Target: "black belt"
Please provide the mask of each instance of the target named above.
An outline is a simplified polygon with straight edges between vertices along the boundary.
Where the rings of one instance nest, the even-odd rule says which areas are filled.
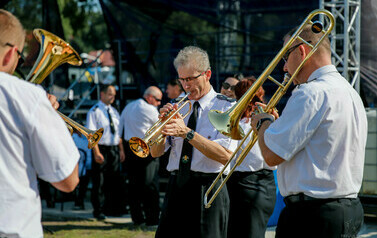
[[[214,178],[219,174],[217,173],[206,173],[202,172],[190,171],[190,176],[198,178]],[[178,175],[178,170],[175,170],[170,172],[171,175]]]
[[[308,196],[302,193],[298,193],[300,194],[292,195],[288,196],[284,198],[284,203],[287,205],[296,204],[294,203],[303,202],[323,202],[323,203],[335,201],[346,200],[352,200],[352,198],[316,198]]]

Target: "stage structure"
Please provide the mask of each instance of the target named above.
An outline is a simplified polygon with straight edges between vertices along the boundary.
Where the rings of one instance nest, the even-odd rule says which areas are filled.
[[[341,73],[351,84],[357,91],[360,95],[360,26],[361,0],[320,0],[320,7],[331,11],[335,18],[336,22],[336,30],[331,35],[331,47],[332,49],[333,63]]]

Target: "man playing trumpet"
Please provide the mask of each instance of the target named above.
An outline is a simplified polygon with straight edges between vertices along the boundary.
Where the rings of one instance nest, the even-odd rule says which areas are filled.
[[[174,65],[178,73],[180,82],[186,92],[191,94],[188,97],[193,105],[191,114],[183,120],[180,115],[176,118],[169,121],[162,130],[162,134],[170,136],[171,140],[165,140],[161,143],[151,146],[151,153],[153,157],[159,157],[171,146],[171,150],[167,169],[171,174],[158,229],[155,237],[226,237],[229,205],[229,197],[226,189],[222,189],[218,198],[209,209],[205,209],[203,203],[204,193],[231,156],[237,145],[235,141],[224,136],[212,126],[208,118],[208,113],[211,109],[226,110],[230,108],[232,104],[225,96],[216,94],[210,83],[211,72],[208,54],[203,50],[197,47],[189,46],[180,51],[174,61]],[[160,111],[162,117],[171,110],[176,109],[177,105],[166,104]]]

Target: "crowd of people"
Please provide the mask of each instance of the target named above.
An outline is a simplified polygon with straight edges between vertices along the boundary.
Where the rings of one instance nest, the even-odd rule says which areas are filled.
[[[124,197],[125,179],[122,172],[127,174],[127,200],[132,219],[135,224],[156,227],[156,238],[181,237],[264,237],[268,220],[273,211],[276,199],[276,192],[273,170],[277,170],[278,185],[286,205],[279,218],[276,230],[276,237],[355,237],[363,224],[363,210],[357,195],[361,186],[367,133],[367,121],[364,107],[359,96],[331,63],[331,48],[327,37],[304,65],[293,82],[296,86],[281,115],[274,110],[263,113],[255,113],[257,107],[266,107],[265,92],[261,87],[243,113],[240,126],[245,131],[253,130],[246,142],[256,132],[258,140],[209,208],[204,208],[204,194],[218,174],[233,155],[240,141],[231,139],[215,129],[207,116],[210,110],[228,111],[256,81],[254,76],[242,77],[238,75],[224,79],[220,94],[214,90],[210,81],[212,74],[209,57],[206,51],[196,46],[188,46],[179,51],[173,63],[179,78],[168,83],[166,92],[171,102],[161,106],[163,92],[156,86],[148,87],[141,98],[130,103],[119,113],[112,105],[117,91],[113,85],[102,85],[98,103],[93,106],[87,114],[86,126],[90,129],[104,128],[103,137],[90,153],[84,150],[86,161],[91,160],[90,171],[85,162],[78,163],[81,156],[66,127],[55,111],[59,106],[54,96],[46,94],[43,89],[12,76],[21,58],[25,39],[25,31],[16,17],[4,10],[0,10],[0,98],[0,141],[0,182],[0,237],[42,237],[41,216],[41,204],[38,189],[37,176],[63,192],[72,192],[82,178],[76,205],[82,208],[89,176],[92,180],[91,200],[93,207],[93,216],[100,220],[125,213]],[[146,158],[139,158],[130,149],[129,142],[132,137],[143,138],[147,130],[156,122],[178,107],[177,100],[186,94],[192,106],[190,111],[182,108],[182,114],[188,113],[187,117],[177,114],[161,130],[162,140],[150,146],[150,155]],[[284,56],[284,70],[291,76],[310,51],[310,47],[297,41]],[[169,157],[165,168],[169,174],[169,180],[162,208],[159,201],[159,159],[167,153]],[[300,35],[305,41],[318,42],[323,33],[314,34],[309,26],[304,28]],[[295,32],[295,28],[284,37],[284,46]]]

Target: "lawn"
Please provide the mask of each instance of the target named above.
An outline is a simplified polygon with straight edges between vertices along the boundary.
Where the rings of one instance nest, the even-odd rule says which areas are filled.
[[[93,220],[73,220],[71,221],[43,221],[44,233],[45,238],[59,237],[74,238],[85,238],[89,237],[98,238],[116,238],[120,237],[129,238],[153,238],[156,231],[148,231],[145,227],[135,226],[132,224],[114,224]]]

